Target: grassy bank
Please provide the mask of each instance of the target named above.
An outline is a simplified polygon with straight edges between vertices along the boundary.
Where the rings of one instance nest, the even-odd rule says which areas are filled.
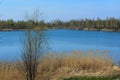
[[[74,78],[69,78],[71,77],[78,76],[82,76],[91,77],[90,79],[94,80],[93,78],[96,77],[114,77],[119,75],[120,73],[120,68],[114,65],[113,61],[105,54],[101,55],[103,53],[99,54],[96,52],[91,51],[85,52],[76,51],[74,52],[68,54],[70,55],[66,55],[66,53],[57,54],[53,53],[52,53],[44,55],[40,62],[38,70],[38,77],[36,77],[40,80],[73,80],[79,80],[79,79],[78,77],[73,79]],[[0,79],[3,80],[24,80],[24,76],[22,75],[22,71],[19,70],[18,67],[20,63],[14,62],[0,62]],[[81,80],[87,80],[86,78],[84,79],[80,79]],[[105,80],[109,80],[108,79],[105,79]],[[98,79],[99,80],[101,80],[102,79]],[[110,80],[112,80],[113,79],[109,79]],[[23,74],[25,74],[24,72]]]
[[[73,78],[63,79],[66,80],[116,80],[120,79],[119,77],[71,77]]]

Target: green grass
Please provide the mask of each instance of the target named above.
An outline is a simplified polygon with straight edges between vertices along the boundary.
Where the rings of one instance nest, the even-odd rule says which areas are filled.
[[[114,80],[119,78],[105,77],[107,78],[103,77],[105,78],[99,77],[70,77],[72,78],[64,79],[65,80]]]

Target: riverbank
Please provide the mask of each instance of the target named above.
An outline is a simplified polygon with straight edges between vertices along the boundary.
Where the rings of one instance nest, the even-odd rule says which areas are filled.
[[[107,56],[101,56],[97,54],[95,56],[95,54],[90,52],[86,53],[80,52],[74,51],[76,52],[73,52],[69,55],[65,55],[65,53],[60,54],[50,53],[45,55],[41,58],[40,63],[38,69],[38,77],[36,78],[43,80],[65,80],[63,79],[73,77],[77,76],[96,77],[115,77],[119,75],[120,75],[120,68],[119,66],[115,66],[112,60]],[[22,71],[18,69],[18,66],[20,66],[20,63],[16,62],[1,62],[0,65],[0,79],[3,80],[24,80],[24,77]]]

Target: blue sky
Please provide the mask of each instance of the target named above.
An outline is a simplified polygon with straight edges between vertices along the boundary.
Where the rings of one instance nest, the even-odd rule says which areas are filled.
[[[114,17],[119,18],[120,16],[120,0],[3,0],[1,4],[0,5],[0,13],[1,19],[9,19],[11,18],[15,20],[21,20],[25,19],[25,14],[26,12],[30,14],[32,14],[33,13],[35,9],[39,9],[39,10],[42,14],[40,18],[44,19],[45,21],[49,21],[57,19],[64,20],[78,19],[85,18],[95,18],[99,17],[105,19],[103,18],[110,17]]]

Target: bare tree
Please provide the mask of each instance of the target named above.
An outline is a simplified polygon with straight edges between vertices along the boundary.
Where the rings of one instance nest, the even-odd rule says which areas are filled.
[[[39,63],[40,57],[41,59],[42,53],[44,51],[42,51],[46,41],[45,34],[44,30],[40,30],[32,31],[34,30],[29,30],[25,32],[25,36],[22,40],[21,43],[22,41],[22,65],[21,67],[22,71],[26,74],[25,75],[26,80],[36,80],[37,74],[38,76],[37,72],[39,71],[37,71]],[[39,13],[34,13],[35,15]]]
[[[23,41],[22,42],[23,46],[21,47],[23,47],[22,52],[23,68],[22,66],[23,71],[26,73],[26,79],[29,80],[35,80],[37,76],[37,69],[39,62],[39,60],[42,55],[42,48],[44,40],[44,32],[42,31],[28,31],[27,30],[26,35]]]
[[[34,14],[32,19],[37,23],[38,23],[39,17],[40,14],[39,9],[36,9],[33,14]]]
[[[35,21],[33,22],[38,23],[39,20],[41,15],[43,14],[41,13],[40,13],[39,9],[35,9],[32,15],[28,14],[28,12],[25,13],[25,18],[27,21],[30,20]]]

